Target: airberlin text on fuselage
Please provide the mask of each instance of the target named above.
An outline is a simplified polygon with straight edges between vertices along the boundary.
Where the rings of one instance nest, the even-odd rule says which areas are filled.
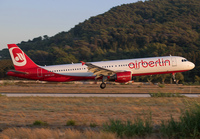
[[[159,59],[155,61],[150,61],[148,62],[143,60],[139,61],[135,60],[137,61],[129,63],[129,68],[131,69],[136,68],[136,69],[141,67],[145,68],[150,67],[165,66],[170,66],[170,60],[167,60]]]

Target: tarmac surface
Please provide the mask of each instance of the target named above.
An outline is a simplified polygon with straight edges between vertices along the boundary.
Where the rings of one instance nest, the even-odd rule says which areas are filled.
[[[58,94],[52,93],[1,93],[1,95],[4,95],[8,97],[133,97],[137,98],[138,97],[142,98],[143,97],[148,98],[146,97],[151,97],[150,94],[147,93],[143,94],[134,94],[136,93],[132,94],[110,94],[104,93],[100,94],[82,93],[80,94],[74,93],[75,94],[71,93]],[[200,97],[200,94],[191,94],[187,93],[189,94],[180,94],[187,97]]]

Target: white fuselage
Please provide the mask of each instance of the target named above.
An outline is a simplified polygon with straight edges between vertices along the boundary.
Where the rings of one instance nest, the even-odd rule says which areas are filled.
[[[191,62],[187,61],[185,58],[177,56],[163,56],[165,57],[161,57],[141,58],[133,59],[119,60],[105,61],[95,62],[91,62],[91,64],[107,69],[114,71],[118,71],[120,72],[127,71],[131,71],[132,75],[134,76],[145,75],[156,74],[181,72],[190,70],[194,68],[196,66]],[[94,76],[92,72],[89,72],[86,65],[82,65],[81,63],[78,63],[74,64],[68,64],[49,66],[47,66],[41,67],[51,72],[63,75],[74,76]]]

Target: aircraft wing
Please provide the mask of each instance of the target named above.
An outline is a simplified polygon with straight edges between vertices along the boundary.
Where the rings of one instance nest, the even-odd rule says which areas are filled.
[[[89,71],[93,73],[93,75],[96,75],[95,79],[96,77],[96,79],[102,76],[111,76],[115,73],[117,72],[115,71],[114,71],[100,67],[93,64],[81,61],[82,65],[86,65]]]

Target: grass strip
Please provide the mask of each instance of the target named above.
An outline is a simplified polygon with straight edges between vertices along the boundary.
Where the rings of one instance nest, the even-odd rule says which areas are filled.
[[[168,136],[170,138],[200,138],[200,105],[198,103],[194,103],[196,104],[188,110],[184,111],[184,112],[180,117],[178,121],[175,121],[173,117],[171,115],[171,119],[166,122],[162,121],[161,128],[161,132],[164,136]]]
[[[151,134],[153,130],[152,121],[151,117],[150,115],[147,119],[143,120],[139,118],[135,119],[133,123],[129,120],[125,121],[127,122],[121,122],[123,121],[119,120],[110,119],[109,123],[104,124],[103,126],[103,130],[109,132],[115,133],[120,137],[127,137],[140,136],[144,136],[148,134]]]
[[[184,97],[184,96],[178,93],[165,93],[159,92],[157,93],[149,93],[151,97]]]

